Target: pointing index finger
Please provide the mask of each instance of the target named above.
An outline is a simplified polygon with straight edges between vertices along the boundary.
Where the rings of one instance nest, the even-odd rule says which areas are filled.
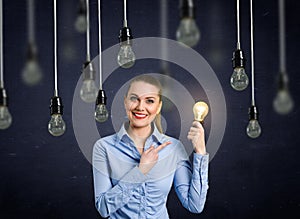
[[[163,143],[154,149],[158,152],[162,149],[166,147],[167,145],[171,144],[171,141],[168,141]]]

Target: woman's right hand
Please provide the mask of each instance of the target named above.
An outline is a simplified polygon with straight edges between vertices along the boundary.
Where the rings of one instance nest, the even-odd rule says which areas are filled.
[[[157,162],[158,160],[158,152],[162,149],[166,147],[168,145],[172,143],[168,141],[169,142],[165,142],[157,147],[152,146],[145,151],[141,154],[141,160],[140,158],[139,168],[141,172],[145,175],[150,171]]]

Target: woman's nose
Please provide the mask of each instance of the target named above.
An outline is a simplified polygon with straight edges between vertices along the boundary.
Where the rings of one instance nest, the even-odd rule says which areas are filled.
[[[140,111],[144,110],[144,105],[143,101],[138,101],[138,105],[137,103],[136,109]]]

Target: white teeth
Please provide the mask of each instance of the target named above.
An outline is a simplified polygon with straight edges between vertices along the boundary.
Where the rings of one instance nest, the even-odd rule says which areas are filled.
[[[141,118],[145,118],[146,116],[147,115],[141,114],[136,114],[134,113],[135,116]]]

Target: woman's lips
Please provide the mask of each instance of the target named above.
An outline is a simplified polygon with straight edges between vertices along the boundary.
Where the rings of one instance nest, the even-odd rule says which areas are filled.
[[[147,117],[147,115],[145,114],[134,112],[133,111],[133,116],[137,119],[143,119]]]

